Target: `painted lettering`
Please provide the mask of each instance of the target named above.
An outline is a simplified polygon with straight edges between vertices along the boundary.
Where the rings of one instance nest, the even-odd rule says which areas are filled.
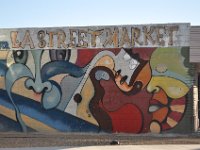
[[[55,28],[55,30],[46,28],[46,30],[42,29],[41,30],[31,29],[23,31],[24,30],[14,31],[10,31],[10,39],[2,39],[12,44],[12,48],[16,50],[17,49],[21,50],[22,49],[60,49],[65,48],[63,49],[74,48],[116,48],[123,47],[127,48],[136,47],[161,47],[174,46],[178,46],[181,44],[185,44],[181,37],[189,32],[183,32],[184,28],[179,31],[180,25],[159,25],[129,26],[111,27],[85,28],[87,27],[81,28]],[[187,41],[186,45],[190,45]],[[185,28],[188,29],[188,27]]]
[[[26,30],[25,34],[20,46],[20,48],[21,46],[24,50],[25,46],[29,46],[31,49],[35,48],[34,44],[30,35],[30,34],[29,30]]]
[[[132,36],[131,41],[133,47],[134,47],[136,43],[140,45],[143,45],[143,42],[141,42],[140,43],[139,38],[141,34],[141,32],[139,28],[131,28],[131,34],[132,34],[131,38]]]
[[[47,30],[47,34],[49,35],[49,41],[48,46],[51,48],[55,47],[54,46],[53,38],[56,33],[54,32],[48,32]]]
[[[67,48],[67,46],[65,42],[66,38],[66,35],[64,31],[63,30],[59,30],[57,34],[57,46],[58,48],[62,48],[63,45],[63,48]],[[61,45],[62,45],[62,46],[61,47]]]
[[[92,47],[96,47],[96,40],[97,36],[99,36],[103,33],[103,29],[99,30],[95,30],[97,31],[89,30],[89,32],[87,33],[91,34],[91,45]]]
[[[20,47],[20,43],[17,39],[18,33],[18,31],[11,31],[10,35],[12,44],[12,48],[19,48]]]
[[[69,43],[70,47],[74,48],[75,46],[76,48],[76,40],[77,30],[73,29],[70,29],[70,45]]]
[[[152,33],[153,33],[155,29],[156,28],[151,26],[149,30],[148,31],[148,27],[146,26],[143,27],[144,37],[144,44],[147,45],[148,45],[148,42],[149,40],[152,44],[153,46],[155,43],[155,42],[152,37]]]
[[[40,49],[41,48],[44,48],[46,46],[46,42],[44,38],[45,38],[45,31],[44,30],[40,30],[38,33],[37,37],[39,41],[38,45]]]
[[[169,43],[167,44],[172,45],[173,45],[173,40],[174,32],[177,31],[178,31],[179,27],[177,26],[172,26],[168,28],[169,36]]]
[[[165,41],[163,39],[164,35],[160,33],[162,32],[161,31],[162,29],[164,34],[165,30],[165,27],[161,26],[158,26],[156,29],[156,43],[157,41],[158,45],[163,46],[165,45]]]
[[[83,30],[78,30],[78,47],[86,48],[88,45],[88,43],[86,41],[87,35],[87,31]]]
[[[106,33],[106,37],[107,37],[103,45],[105,47],[108,45],[112,45],[112,43],[114,47],[118,47],[119,46],[119,42],[118,38],[119,32],[118,28],[114,28],[114,29],[113,33],[112,30],[109,28],[107,28],[105,29]]]
[[[130,47],[130,43],[131,43],[127,30],[128,29],[124,27],[123,29],[122,27],[122,33],[120,42],[120,46],[123,47]]]

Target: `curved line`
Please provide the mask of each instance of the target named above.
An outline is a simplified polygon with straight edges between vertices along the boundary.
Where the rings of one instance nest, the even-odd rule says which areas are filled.
[[[15,104],[15,103],[11,95],[11,92],[8,93],[8,94],[11,102],[14,107],[14,108],[16,114],[16,118],[18,122],[19,122],[23,132],[27,132],[27,128],[23,120],[22,119],[19,109]]]
[[[85,73],[84,69],[86,68],[82,68],[76,65],[66,61],[52,61],[54,62],[50,62],[44,65],[41,70],[41,74],[42,80],[43,82],[48,80],[50,78],[58,74],[68,73],[69,74],[72,76],[76,77],[80,77]]]
[[[9,67],[9,69],[6,73],[6,81],[5,79],[6,86],[6,90],[8,95],[11,102],[14,107],[16,114],[16,118],[19,123],[21,127],[23,132],[27,132],[27,128],[21,117],[19,108],[18,108],[13,99],[11,94],[12,88],[15,82],[23,77],[29,77],[29,78],[33,77],[32,73],[31,72],[27,66],[17,63],[18,64],[13,64],[13,65]],[[16,66],[17,68],[18,66],[18,70],[17,71],[22,71],[20,70],[19,69],[19,68],[23,70],[25,72],[21,73],[22,72],[16,72]],[[11,77],[11,79],[7,78],[10,77]]]
[[[77,106],[75,102],[74,103],[73,98],[77,93],[81,93],[83,87],[87,80],[89,76],[89,74],[95,65],[99,60],[100,59],[104,56],[109,56],[115,60],[115,56],[116,58],[115,54],[107,50],[103,51],[97,54],[92,60],[84,69],[86,68],[87,69],[82,80],[81,81],[78,87],[74,92],[71,99],[70,100],[67,106],[66,106],[64,111],[69,113],[73,115],[76,115],[76,110]],[[71,107],[75,108],[74,109],[73,113],[70,108]]]

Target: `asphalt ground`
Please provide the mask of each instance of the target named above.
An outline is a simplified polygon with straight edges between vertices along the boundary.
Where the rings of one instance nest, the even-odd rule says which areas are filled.
[[[28,147],[67,147],[94,146],[109,145],[113,144],[124,145],[155,145],[160,144],[158,145],[171,144],[200,144],[200,133],[184,134],[111,134],[101,133],[97,134],[91,133],[50,133],[52,134],[46,133],[10,133],[6,132],[8,133],[0,133],[0,148],[5,148]]]
[[[69,148],[71,147],[34,147],[28,148],[30,147],[22,148],[0,148],[0,150],[122,150],[120,149],[129,150],[170,150],[200,150],[200,145],[195,144],[189,145],[183,144],[185,145],[128,145],[110,146],[91,146],[79,147],[75,147]]]

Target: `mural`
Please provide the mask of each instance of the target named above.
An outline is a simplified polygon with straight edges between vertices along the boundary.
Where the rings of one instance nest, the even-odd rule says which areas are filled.
[[[189,54],[189,47],[173,47],[171,48],[144,48],[122,49],[118,48],[114,49],[89,49],[37,50],[32,50],[0,51],[0,131],[45,132],[107,132],[144,133],[150,132],[159,133],[173,128],[179,124],[185,114],[188,93],[192,86],[193,76],[188,60]]]

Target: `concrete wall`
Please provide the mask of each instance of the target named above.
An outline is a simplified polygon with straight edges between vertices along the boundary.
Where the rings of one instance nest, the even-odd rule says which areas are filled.
[[[186,23],[182,24],[170,24],[115,26],[75,27],[51,28],[0,29],[0,132],[6,132],[10,131],[29,132],[33,131],[42,132],[106,132],[145,133],[152,132],[157,133],[168,132],[172,133],[179,132],[192,132],[197,124],[198,120],[196,109],[197,102],[195,92],[196,86],[194,68],[189,62],[190,38],[190,24]]]
[[[122,48],[83,49],[44,50],[34,50],[0,51],[1,58],[0,63],[0,131],[5,132],[11,131],[28,132],[36,131],[41,132],[108,132],[145,133],[152,132],[156,133],[167,132],[192,132],[192,106],[192,90],[194,78],[194,68],[189,62],[189,47],[149,47],[144,48],[134,48],[130,49]]]

